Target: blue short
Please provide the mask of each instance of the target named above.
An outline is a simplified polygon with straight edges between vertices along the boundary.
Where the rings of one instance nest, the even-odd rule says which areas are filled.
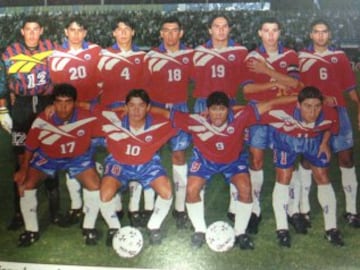
[[[266,150],[264,149],[270,148],[272,144],[271,142],[270,135],[271,133],[268,125],[253,125],[248,128],[248,140],[244,140],[251,146],[256,148]]]
[[[166,172],[161,163],[160,155],[156,154],[152,159],[152,160],[144,164],[130,165],[121,163],[114,159],[112,155],[107,156],[104,161],[105,166],[104,173],[103,177],[109,176],[114,178],[118,180],[121,184],[122,188],[126,188],[130,181],[137,181],[142,185],[144,189],[150,188],[150,183],[161,176],[167,176]]]
[[[330,144],[333,152],[335,153],[352,148],[354,145],[352,126],[349,116],[345,107],[337,107],[338,114],[339,120],[339,132],[338,134],[331,137]]]
[[[69,174],[71,178],[76,178],[77,175],[91,168],[95,168],[95,162],[92,157],[93,155],[91,150],[89,150],[80,156],[73,158],[68,158],[56,159],[50,158],[41,151],[35,151],[31,161],[30,166],[50,176],[54,176],[56,172],[62,170],[66,170]]]
[[[192,142],[191,137],[191,135],[183,131],[179,130],[175,136],[170,139],[170,146],[172,151],[183,151],[187,149],[191,143]],[[164,108],[171,110],[179,111],[184,112],[190,112],[186,103],[169,104],[165,104],[156,102],[152,102],[152,105],[157,107]]]
[[[193,154],[189,166],[189,176],[195,176],[203,178],[208,183],[210,182],[213,175],[219,173],[223,174],[227,183],[230,183],[233,176],[237,174],[244,173],[248,173],[248,159],[249,157],[247,149],[241,152],[238,159],[233,162],[227,164],[225,163],[220,163],[212,162],[204,158],[197,148],[193,148]]]

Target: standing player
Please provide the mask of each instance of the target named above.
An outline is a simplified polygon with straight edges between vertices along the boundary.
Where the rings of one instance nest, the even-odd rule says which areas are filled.
[[[268,100],[275,97],[289,94],[297,90],[301,83],[299,82],[298,59],[296,52],[287,48],[283,47],[279,41],[281,30],[281,26],[278,20],[274,18],[264,18],[259,25],[258,34],[262,43],[257,49],[249,53],[246,59],[246,64],[248,68],[248,73],[247,80],[244,87],[244,94],[246,101],[254,100],[259,101]],[[264,150],[270,145],[267,125],[256,125],[249,128],[250,162],[250,173],[252,185],[252,194],[254,202],[252,213],[248,229],[249,233],[257,233],[259,224],[261,217],[260,194],[264,179],[263,165],[264,157]]]
[[[245,81],[245,69],[244,60],[247,54],[247,49],[240,45],[230,38],[231,25],[228,16],[216,14],[210,18],[208,25],[208,30],[211,38],[206,43],[195,48],[193,60],[194,68],[193,78],[195,81],[195,88],[192,95],[196,98],[194,109],[195,113],[200,113],[206,110],[206,99],[211,92],[218,91],[224,91],[230,99],[231,105],[235,104],[237,91],[241,83]],[[234,217],[234,207],[237,195],[236,188],[230,183],[230,200],[229,213],[233,220]]]
[[[158,151],[177,131],[171,127],[171,123],[166,119],[158,116],[149,114],[150,104],[150,99],[147,93],[142,89],[133,89],[128,94],[125,101],[126,105],[125,107],[127,114],[123,117],[121,112],[102,111],[104,122],[101,128],[106,137],[108,150],[110,154],[105,160],[105,170],[101,185],[101,212],[109,228],[107,240],[107,245],[111,245],[113,236],[120,227],[119,219],[114,215],[115,209],[113,202],[113,197],[120,188],[126,188],[130,180],[136,180],[142,185],[144,189],[153,188],[158,195],[155,204],[154,210],[147,225],[150,235],[150,244],[161,244],[162,236],[160,228],[162,223],[169,211],[172,203],[172,192],[170,182],[162,165]]]
[[[345,100],[343,94],[348,93],[351,99],[355,103],[357,110],[357,118],[358,128],[360,128],[360,102],[358,94],[356,90],[356,79],[351,67],[348,59],[343,51],[337,50],[330,46],[331,31],[328,23],[322,19],[312,22],[310,36],[312,43],[308,48],[299,54],[301,76],[305,85],[310,85],[318,87],[325,97],[326,102],[335,107],[339,115],[340,129],[339,134],[331,138],[331,144],[332,150],[337,154],[338,162],[340,167],[343,189],[345,194],[346,210],[344,217],[349,225],[356,228],[360,228],[360,218],[356,208],[358,186],[353,157],[353,147],[354,143],[351,122],[347,113]],[[308,198],[311,184],[311,172],[307,169],[308,167],[303,161],[303,166],[300,166],[300,176],[302,183],[302,194],[301,198],[300,209],[304,216],[308,217],[310,206]]]
[[[101,49],[98,45],[85,41],[87,33],[87,28],[86,24],[81,17],[76,16],[70,18],[64,28],[66,39],[59,49],[54,51],[50,58],[50,74],[51,78],[54,83],[68,83],[74,86],[77,90],[78,95],[77,106],[84,109],[92,111],[98,102],[100,92],[98,85],[100,82],[100,75],[98,71],[97,66],[99,59],[99,54]],[[69,192],[71,203],[71,207],[61,224],[67,226],[80,222],[82,213],[81,184],[75,179],[71,179],[66,173],[66,184]]]
[[[296,158],[301,154],[310,162],[315,181],[318,186],[318,199],[323,211],[325,227],[325,237],[328,241],[337,246],[342,246],[344,243],[337,227],[336,204],[335,194],[329,178],[330,148],[329,141],[332,134],[337,134],[339,127],[337,113],[333,108],[327,106],[323,106],[323,97],[319,89],[312,87],[306,87],[299,92],[297,105],[293,105],[270,111],[262,117],[262,121],[268,123],[273,131],[273,136],[274,162],[276,169],[276,181],[273,193],[273,205],[277,229],[277,236],[280,246],[290,247],[291,243],[287,220],[287,210],[289,195],[289,185],[292,175]]]
[[[168,17],[163,20],[161,26],[160,35],[162,42],[159,47],[155,48],[148,52],[145,58],[147,72],[149,77],[147,87],[149,94],[151,97],[153,106],[185,112],[189,112],[187,103],[189,83],[192,70],[192,64],[193,50],[188,48],[181,42],[184,32],[182,25],[177,17]],[[191,144],[190,135],[180,130],[177,135],[170,140],[170,145],[172,153],[172,171],[175,190],[175,208],[173,214],[176,220],[177,228],[185,228],[188,220],[185,210],[185,201],[187,177],[186,155],[185,150]]]
[[[101,107],[107,110],[115,110],[125,105],[125,97],[131,89],[135,89],[144,88],[145,81],[143,77],[144,72],[144,60],[145,52],[140,50],[133,42],[135,34],[135,25],[129,18],[123,17],[115,18],[112,28],[112,34],[115,39],[115,43],[110,47],[101,51],[98,65],[102,78],[102,84]],[[139,203],[142,189],[140,184],[134,181],[129,184],[130,194],[128,213],[131,225],[136,227],[144,225],[143,216],[139,211]],[[148,189],[145,193],[145,209],[147,214],[151,213],[153,209],[154,193],[152,189]],[[113,198],[117,204],[122,201],[117,196]],[[121,208],[118,204],[117,209],[118,213]]]
[[[49,75],[48,58],[52,53],[56,45],[48,40],[40,40],[44,30],[39,18],[35,16],[29,16],[24,18],[20,32],[24,41],[14,43],[7,47],[2,56],[6,72],[8,89],[13,98],[13,102],[11,112],[11,116],[13,121],[12,138],[13,149],[17,159],[16,170],[18,170],[23,159],[25,150],[24,145],[26,135],[38,113],[51,103],[51,97],[53,86]],[[56,176],[46,180],[45,185],[48,191],[51,222],[58,224],[60,220],[59,211],[59,192],[58,179]],[[19,202],[20,198],[17,189],[16,183],[14,181],[14,206],[15,214],[8,228],[10,230],[18,230],[23,224],[23,219],[21,215]],[[5,108],[5,98],[0,98],[0,107]],[[2,109],[1,116],[7,116],[6,110]],[[4,126],[4,120],[0,122]]]
[[[95,132],[96,118],[87,111],[75,108],[77,94],[76,90],[72,85],[66,84],[59,84],[54,87],[54,109],[55,113],[49,118],[42,112],[34,121],[28,134],[26,141],[26,151],[20,169],[15,175],[15,180],[19,186],[21,197],[20,204],[25,223],[25,232],[20,235],[18,245],[24,247],[29,246],[39,239],[39,228],[37,214],[37,201],[36,194],[39,183],[49,175],[53,175],[60,170],[67,170],[72,177],[76,177],[84,186],[84,193],[85,215],[83,223],[83,233],[86,245],[92,245],[96,244],[96,236],[95,224],[99,209],[99,194],[100,180],[95,169],[95,163],[92,158],[91,139]]]

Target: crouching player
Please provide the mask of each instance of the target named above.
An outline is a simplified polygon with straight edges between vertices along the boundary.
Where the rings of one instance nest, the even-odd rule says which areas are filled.
[[[36,196],[37,188],[41,181],[61,170],[67,170],[72,177],[76,177],[84,187],[84,194],[85,214],[83,224],[83,234],[85,238],[85,243],[89,245],[96,244],[96,236],[95,224],[99,209],[99,196],[100,180],[95,169],[95,163],[92,158],[92,152],[90,151],[91,139],[95,130],[96,118],[86,111],[75,108],[77,94],[76,90],[72,85],[66,84],[59,84],[54,87],[54,107],[55,113],[48,119],[43,112],[34,121],[26,139],[26,148],[25,157],[21,165],[20,170],[16,173],[14,178],[18,185],[21,197],[20,202],[21,211],[24,219],[25,227],[25,232],[20,235],[18,245],[24,247],[29,246],[39,239],[39,228],[37,214],[37,200]]]
[[[186,205],[189,217],[194,227],[195,231],[191,238],[191,242],[194,247],[201,247],[205,242],[205,233],[207,228],[204,213],[204,205],[200,194],[205,184],[209,182],[214,174],[218,173],[222,173],[228,183],[233,183],[238,192],[238,199],[235,203],[235,222],[234,227],[236,238],[236,244],[242,249],[253,249],[254,245],[251,239],[246,233],[246,229],[251,215],[252,205],[251,184],[248,169],[248,152],[243,149],[244,138],[244,130],[249,126],[256,123],[259,119],[259,115],[270,109],[275,105],[295,101],[296,97],[285,97],[262,103],[248,105],[242,110],[234,110],[230,109],[230,99],[224,92],[216,91],[209,95],[206,101],[208,113],[208,118],[197,114],[188,114],[174,111],[163,114],[171,118],[174,125],[191,134],[194,145],[192,157],[190,163],[188,175],[188,183],[186,197]]]
[[[332,108],[323,105],[323,97],[320,91],[314,87],[304,87],[298,95],[298,104],[270,111],[264,115],[262,121],[270,124],[272,131],[272,137],[274,153],[274,161],[276,169],[276,181],[273,193],[273,205],[276,221],[278,242],[280,246],[291,247],[291,242],[288,227],[286,210],[288,205],[289,195],[289,184],[294,168],[294,164],[297,157],[302,154],[306,160],[310,162],[314,179],[318,186],[317,195],[320,204],[323,210],[325,229],[325,238],[333,244],[341,247],[344,243],[337,227],[336,214],[336,200],[334,191],[329,179],[329,171],[330,151],[329,140],[332,134],[338,133],[338,121],[336,111]]]
[[[106,243],[110,247],[114,235],[121,226],[119,221],[115,213],[115,207],[114,196],[120,188],[124,188],[128,186],[129,182],[134,180],[139,182],[145,190],[151,187],[158,195],[155,203],[154,210],[147,224],[150,236],[150,244],[161,244],[162,236],[160,228],[163,221],[169,212],[172,202],[172,195],[171,184],[162,165],[158,151],[170,138],[176,134],[176,130],[171,125],[168,119],[158,116],[149,114],[150,104],[150,99],[147,93],[142,89],[133,89],[127,95],[125,101],[125,109],[126,113],[105,111],[102,112],[101,128],[105,136],[109,153],[104,162],[105,169],[101,184],[100,194],[101,202],[100,210],[109,228]]]

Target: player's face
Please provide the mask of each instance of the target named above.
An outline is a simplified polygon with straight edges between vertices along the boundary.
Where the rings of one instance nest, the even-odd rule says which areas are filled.
[[[115,38],[117,43],[121,45],[124,44],[124,45],[131,44],[132,42],[132,40],[135,34],[135,32],[132,28],[125,24],[121,22],[119,22],[117,28],[113,31],[113,35]]]
[[[38,23],[34,22],[29,22],[24,25],[25,26],[21,29],[21,33],[24,38],[24,40],[25,44],[29,47],[35,47],[39,44],[40,38],[40,37],[43,33],[43,29]]]
[[[219,127],[223,125],[227,120],[228,114],[228,110],[229,110],[226,106],[222,105],[213,105],[208,108],[209,117],[210,121],[214,126]]]
[[[331,34],[329,30],[326,25],[322,24],[316,24],[312,29],[311,34],[310,32],[310,37],[316,47],[327,47],[328,44],[331,36]]]
[[[230,27],[226,19],[222,17],[217,17],[213,22],[210,29],[209,28],[209,32],[213,41],[221,42],[222,41],[227,41],[229,38],[230,31]]]
[[[82,43],[84,40],[87,34],[87,30],[86,30],[75,22],[74,22],[70,24],[69,27],[64,30],[69,43],[70,47],[79,48],[83,47],[82,46]]]
[[[319,99],[315,98],[307,98],[299,104],[302,120],[307,123],[314,123],[320,114],[322,109],[322,103]]]
[[[70,119],[72,115],[75,108],[75,101],[70,97],[66,97],[58,96],[60,97],[56,97],[54,102],[55,112],[56,114],[61,120],[66,121]]]
[[[132,97],[126,105],[126,107],[128,115],[130,122],[130,124],[135,123],[141,123],[145,121],[146,115],[150,108],[150,105],[146,104],[140,97]]]
[[[166,47],[178,47],[179,49],[180,43],[180,39],[182,38],[183,34],[183,30],[180,29],[178,24],[176,23],[165,23],[162,27],[161,32],[160,30],[160,35]]]
[[[262,26],[262,27],[258,32],[259,37],[261,38],[262,42],[266,48],[267,46],[272,47],[277,46],[280,35],[281,32],[277,23],[264,23]]]

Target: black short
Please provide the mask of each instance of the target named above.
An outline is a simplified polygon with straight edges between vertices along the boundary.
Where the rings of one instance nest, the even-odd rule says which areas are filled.
[[[13,121],[12,140],[12,144],[14,148],[15,154],[20,154],[24,153],[24,145],[26,137],[27,132],[30,130],[32,123],[39,113],[43,111],[52,101],[52,97],[49,95],[44,96],[16,96],[14,104],[11,109],[11,116]]]

